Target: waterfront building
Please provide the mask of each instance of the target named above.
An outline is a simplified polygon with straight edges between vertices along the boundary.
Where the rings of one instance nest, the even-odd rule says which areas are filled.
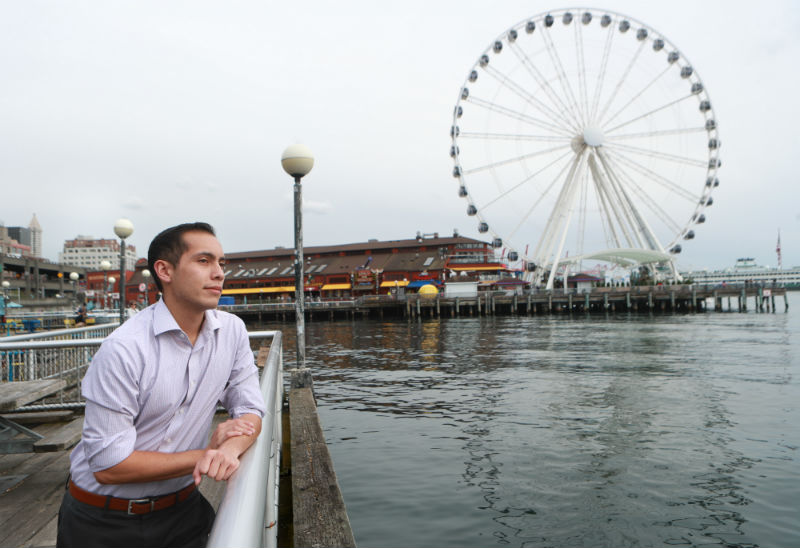
[[[101,262],[105,260],[109,261],[114,269],[119,270],[120,266],[120,245],[117,239],[95,239],[91,236],[80,235],[76,238],[64,241],[63,250],[59,255],[59,263],[78,266],[90,270],[101,270]],[[136,262],[136,249],[134,245],[128,244],[126,248],[126,269],[130,271],[134,270],[133,266]]]
[[[507,270],[506,265],[497,260],[490,244],[458,235],[440,237],[438,233],[418,234],[415,238],[388,241],[370,240],[366,242],[323,246],[305,247],[304,288],[310,298],[348,298],[362,295],[413,292],[427,284],[442,285],[446,280],[495,276]],[[294,293],[295,276],[294,249],[278,247],[273,249],[225,254],[228,260],[224,296],[234,297],[236,302],[245,302],[249,299],[264,300],[290,300]],[[135,285],[142,282],[135,273],[130,284]]]

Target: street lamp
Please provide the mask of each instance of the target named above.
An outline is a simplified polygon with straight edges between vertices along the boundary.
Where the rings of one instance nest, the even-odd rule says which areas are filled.
[[[306,146],[301,144],[295,144],[286,148],[281,157],[281,163],[284,170],[294,178],[294,226],[295,248],[295,301],[296,323],[296,368],[305,368],[305,340],[304,317],[304,291],[303,274],[304,266],[302,228],[302,198],[301,179],[310,172],[314,164],[313,152]]]
[[[149,306],[149,279],[152,275],[148,269],[143,269],[142,274],[144,279],[145,287],[145,307]]]
[[[110,261],[104,259],[99,263],[104,272],[103,297],[103,308],[106,309],[108,308],[108,273],[108,269],[110,269],[111,265]]]
[[[126,279],[125,272],[126,268],[125,261],[125,250],[126,248],[125,239],[133,233],[134,229],[133,223],[129,219],[123,218],[119,218],[114,225],[114,233],[121,239],[120,256],[120,295],[119,306],[120,326],[125,320],[125,285]]]
[[[79,274],[75,272],[71,272],[69,276],[70,279],[72,284],[73,298],[73,306],[77,306],[77,299],[76,284],[79,278]]]

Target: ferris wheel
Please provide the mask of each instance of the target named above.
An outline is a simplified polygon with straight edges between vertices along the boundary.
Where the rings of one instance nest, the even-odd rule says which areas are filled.
[[[638,21],[618,13],[578,8],[547,12],[517,23],[491,42],[470,69],[455,106],[451,130],[453,170],[468,215],[476,219],[479,232],[490,234],[494,248],[507,247],[509,261],[523,261],[527,279],[552,287],[557,270],[581,268],[583,262],[605,262],[624,266],[653,265],[679,279],[673,259],[706,219],[705,209],[713,204],[712,192],[720,184],[717,175],[720,165],[718,124],[707,89],[689,60],[660,33]]]

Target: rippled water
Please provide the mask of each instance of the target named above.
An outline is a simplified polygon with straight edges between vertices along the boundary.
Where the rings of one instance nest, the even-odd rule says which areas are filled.
[[[800,294],[790,294],[791,311],[772,313],[711,313],[684,315],[595,315],[404,320],[307,323],[308,365],[313,369],[320,413],[358,545],[368,546],[800,546],[800,468],[797,461],[800,442]],[[290,364],[294,344],[292,325],[284,324],[287,360]]]

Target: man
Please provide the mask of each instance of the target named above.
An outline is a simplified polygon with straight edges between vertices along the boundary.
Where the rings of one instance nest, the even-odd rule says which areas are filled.
[[[240,455],[257,439],[265,408],[244,322],[235,316],[216,310],[224,279],[224,255],[212,227],[205,223],[189,223],[170,228],[157,235],[149,247],[148,264],[163,299],[137,314],[109,335],[95,355],[81,386],[87,405],[82,439],[71,454],[71,478],[60,509],[57,546],[204,546],[213,521],[214,510],[196,489],[203,475],[225,481],[238,469]],[[210,424],[219,401],[234,418],[221,424],[206,443]]]

